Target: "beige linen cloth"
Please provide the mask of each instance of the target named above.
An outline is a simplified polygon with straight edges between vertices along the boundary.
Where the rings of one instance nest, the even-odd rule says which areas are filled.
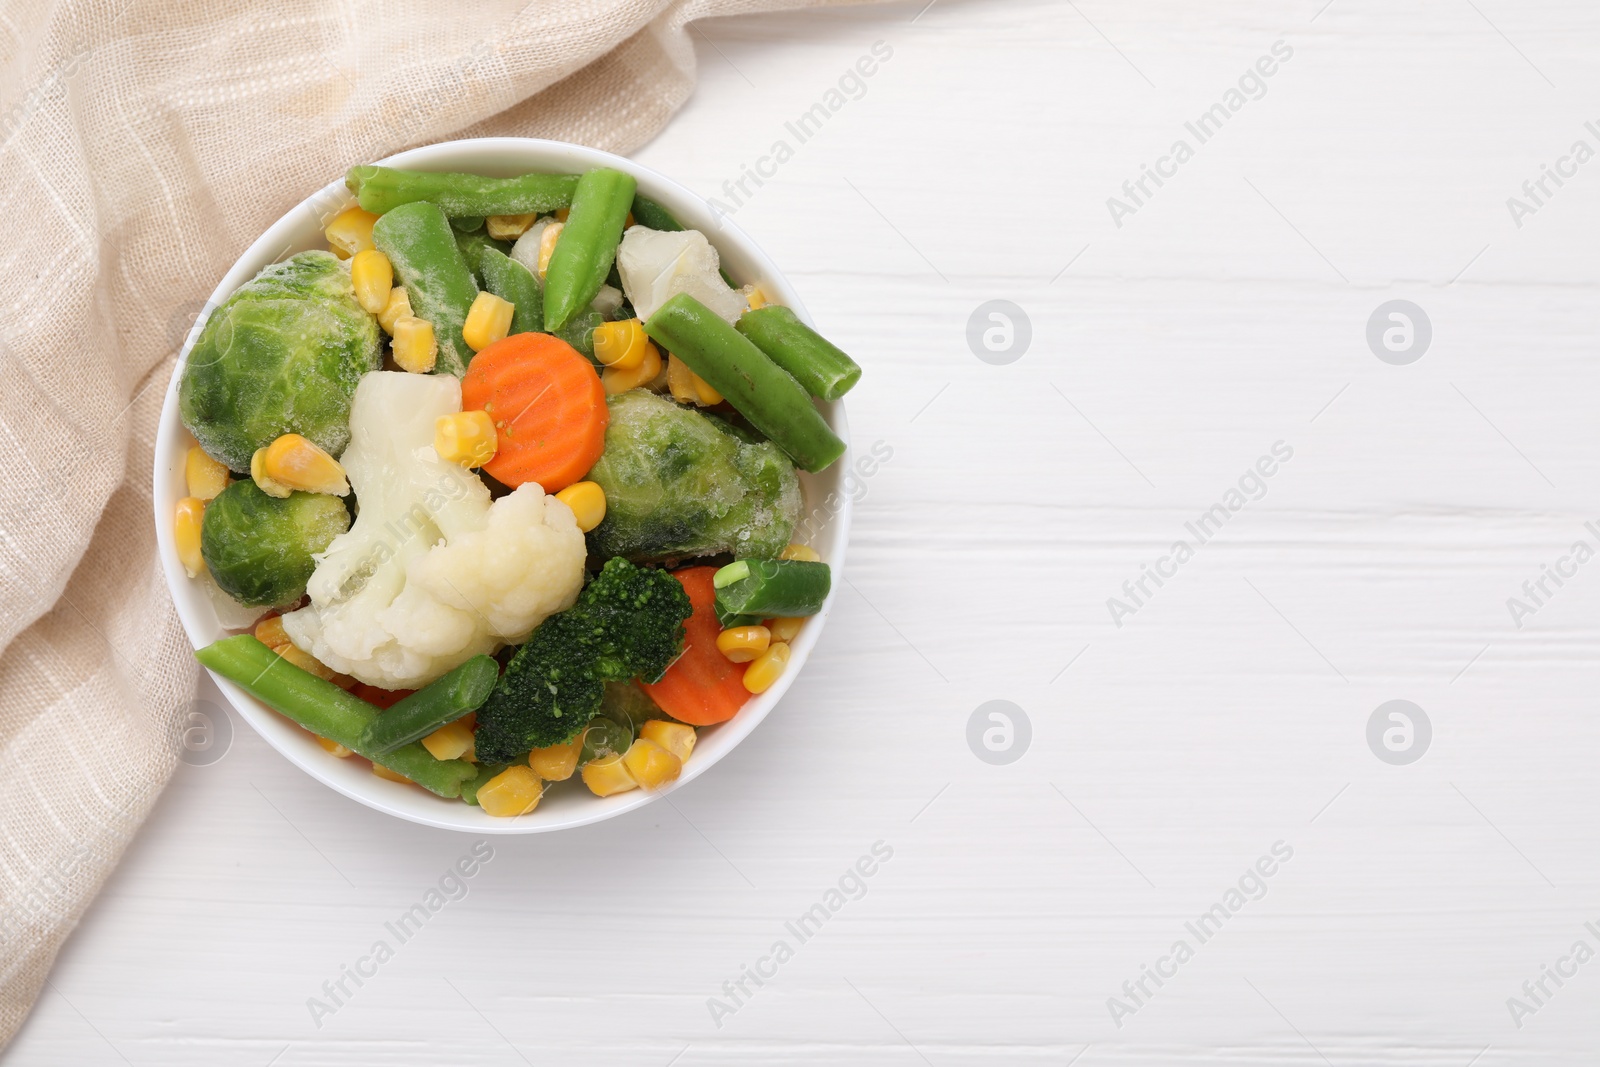
[[[693,20],[847,0],[278,0],[244,4],[190,0],[0,0],[0,464],[0,1047],[11,1039],[43,986],[56,953],[123,852],[175,767],[179,719],[190,701],[198,672],[161,575],[152,523],[151,472],[155,426],[178,347],[202,303],[236,257],[271,222],[346,169],[409,146],[457,137],[529,134],[627,152],[651,137],[689,96],[694,80]]]

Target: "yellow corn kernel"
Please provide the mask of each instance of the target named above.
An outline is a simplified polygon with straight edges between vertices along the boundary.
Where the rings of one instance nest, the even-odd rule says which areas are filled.
[[[772,641],[791,643],[798,635],[805,621],[804,617],[779,617],[767,620],[766,624],[771,634]]]
[[[410,779],[374,761],[371,765],[372,773],[376,776],[391,781],[406,784],[414,784]]]
[[[693,373],[684,362],[675,355],[669,354],[667,360],[669,393],[681,403],[697,403],[699,398],[698,393],[692,382]]]
[[[760,694],[769,689],[782,675],[786,669],[790,654],[790,647],[787,643],[775,642],[746,669],[743,679],[744,687],[753,694]]]
[[[378,315],[386,309],[393,286],[394,273],[391,262],[384,253],[373,248],[357,252],[351,260],[351,276],[356,299],[369,314]]]
[[[713,406],[723,402],[724,397],[707,382],[696,373],[693,377],[693,382],[699,397],[698,405],[705,407]]]
[[[680,763],[686,763],[694,747],[697,737],[697,733],[694,727],[686,724],[662,720],[649,720],[641,725],[639,729],[640,737],[653,742],[670,752],[679,759]]]
[[[421,739],[421,743],[436,759],[443,760],[461,759],[474,748],[473,731],[464,721],[458,720],[440,727],[432,733]]]
[[[584,764],[581,774],[584,784],[597,796],[608,796],[637,788],[638,784],[624,762],[624,754],[614,754]]]
[[[360,252],[373,247],[372,230],[378,216],[357,207],[351,207],[334,218],[325,229],[325,236],[331,248],[340,259],[348,259]]]
[[[604,390],[608,396],[614,395],[647,385],[661,374],[663,364],[659,352],[652,343],[647,342],[643,359],[639,366],[632,370],[621,370],[613,368],[607,368],[602,375]]]
[[[348,495],[350,489],[342,466],[320,447],[298,434],[283,434],[252,457],[251,472],[259,487],[271,496],[284,497],[295,490],[341,496]]]
[[[377,317],[380,325],[386,333],[393,336],[396,322],[402,318],[413,316],[408,291],[402,286],[394,286],[390,291],[386,305]]]
[[[405,371],[415,373],[428,373],[433,370],[437,356],[437,346],[433,325],[428,321],[409,314],[395,320],[392,332],[393,339],[392,350],[394,361]]]
[[[469,309],[463,328],[463,339],[474,352],[482,351],[490,345],[505,338],[509,333],[515,308],[512,303],[489,292],[480,292]]]
[[[748,625],[726,629],[720,632],[716,640],[717,649],[731,662],[738,663],[750,662],[766,652],[771,643],[771,631],[764,625]]]
[[[753,289],[748,298],[748,306],[750,310],[757,310],[768,305],[770,302],[762,288],[758,286]]]
[[[181,499],[176,507],[174,523],[174,540],[179,559],[190,579],[196,577],[204,570],[205,566],[201,550],[201,534],[205,504],[203,500],[192,496]]]
[[[571,777],[576,769],[582,746],[581,737],[565,744],[552,746],[532,750],[529,755],[529,766],[538,777],[547,781],[564,781]]]
[[[680,402],[703,406],[710,406],[722,402],[723,397],[675,355],[668,355],[668,386],[673,397]]]
[[[675,781],[681,773],[683,764],[680,758],[654,741],[642,737],[635,740],[623,757],[623,763],[638,784],[647,789],[653,790]]]
[[[514,765],[501,772],[479,787],[477,794],[478,804],[486,814],[497,817],[513,817],[530,813],[535,809],[542,796],[543,782],[526,766]]]
[[[280,615],[273,615],[258,622],[253,632],[255,638],[270,649],[290,642]]]
[[[292,489],[274,481],[267,475],[264,463],[267,448],[263,447],[257,450],[252,456],[250,467],[251,478],[262,491],[268,495],[279,498],[286,498],[292,493]]]
[[[814,562],[821,562],[821,556],[815,549],[807,545],[795,543],[791,543],[779,552],[779,559]]]
[[[603,487],[592,481],[583,481],[572,484],[554,495],[573,511],[579,529],[586,533],[598,526],[605,516],[607,503]]]
[[[333,681],[340,676],[335,671],[295,645],[287,641],[282,644],[273,647],[273,651],[285,661],[326,681]]]
[[[537,275],[542,279],[546,275],[549,263],[559,237],[564,228],[566,215],[564,210],[557,213],[558,222],[547,225],[540,235],[540,244]]]
[[[606,367],[622,371],[637,369],[644,361],[649,341],[638,318],[604,323],[593,331],[593,343],[596,358]]]
[[[480,467],[491,460],[497,452],[497,431],[491,416],[486,411],[470,410],[437,417],[435,424],[434,448],[442,459],[470,468]]]
[[[509,215],[491,215],[485,219],[488,237],[498,240],[515,240],[528,230],[537,217],[536,213]]]
[[[554,217],[558,222],[563,224],[568,220],[570,212],[570,208],[562,208],[554,212]]]
[[[353,755],[353,750],[339,743],[319,735],[315,738],[321,746],[332,755],[338,758],[347,758]]]
[[[668,393],[668,374],[664,355],[660,360],[660,369],[655,377],[645,384],[644,388],[659,395]]]
[[[189,496],[204,501],[213,500],[229,483],[229,470],[225,465],[209,457],[197,444],[189,448],[185,460],[185,477]]]

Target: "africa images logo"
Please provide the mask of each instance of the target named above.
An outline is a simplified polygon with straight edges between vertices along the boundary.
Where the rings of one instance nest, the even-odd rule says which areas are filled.
[[[1135,214],[1150,201],[1166,181],[1177,177],[1180,167],[1194,158],[1198,147],[1213,139],[1234,116],[1245,108],[1249,102],[1262,99],[1268,92],[1267,79],[1273,77],[1294,55],[1293,47],[1281,39],[1270,45],[1270,55],[1264,54],[1238,78],[1236,87],[1229,87],[1218,100],[1192,120],[1184,123],[1185,130],[1194,140],[1194,145],[1184,136],[1175,140],[1167,153],[1156,158],[1154,166],[1141,163],[1141,174],[1124,182],[1121,190],[1124,198],[1113,196],[1107,198],[1106,205],[1112,222],[1118,230],[1123,227],[1125,218]]]
[[[1181,538],[1172,543],[1169,553],[1158,558],[1153,565],[1143,564],[1139,577],[1124,581],[1122,588],[1123,597],[1107,597],[1106,606],[1111,620],[1119,630],[1124,624],[1125,619],[1134,615],[1150,602],[1156,591],[1178,575],[1180,567],[1194,558],[1200,548],[1216,537],[1233,516],[1266,496],[1269,490],[1269,481],[1294,455],[1294,447],[1280,439],[1237,479],[1236,486],[1226,490],[1219,501],[1200,514],[1197,519],[1185,523],[1185,529],[1194,539]]]
[[[1121,994],[1107,997],[1106,1007],[1118,1030],[1151,1001],[1167,982],[1177,976],[1181,967],[1195,957],[1198,948],[1213,940],[1232,917],[1242,912],[1250,904],[1266,897],[1270,888],[1270,881],[1294,856],[1294,847],[1283,839],[1272,843],[1269,853],[1261,855],[1223,893],[1219,899],[1195,918],[1184,923],[1184,934],[1173,941],[1166,953],[1156,958],[1154,964],[1141,964],[1138,977],[1123,982]]]

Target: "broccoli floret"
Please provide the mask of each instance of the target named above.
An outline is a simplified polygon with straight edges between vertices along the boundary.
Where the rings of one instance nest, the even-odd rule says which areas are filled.
[[[612,559],[585,589],[581,598],[598,636],[597,675],[604,681],[620,682],[638,678],[655,683],[678,656],[682,646],[683,622],[693,613],[682,584],[661,570],[636,566],[621,558]]]
[[[478,760],[491,763],[509,762],[536,748],[565,743],[571,739],[593,715],[603,696],[603,682],[596,672],[599,650],[596,629],[586,616],[581,604],[546,620],[513,657],[486,703],[479,709],[475,739]]]
[[[546,620],[515,653],[489,699],[477,713],[476,756],[485,763],[510,762],[531,750],[571,741],[600,708],[605,684],[640,678],[655,682],[680,654],[685,622],[693,612],[682,585],[666,572],[615,558],[588,584],[573,607]]]

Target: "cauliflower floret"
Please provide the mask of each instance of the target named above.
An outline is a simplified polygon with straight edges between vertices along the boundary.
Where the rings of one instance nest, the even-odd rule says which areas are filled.
[[[420,589],[433,599],[462,611],[480,613],[491,632],[507,643],[520,644],[542,618],[571,606],[581,586],[585,551],[584,538],[569,507],[530,482],[490,506],[486,528],[436,547],[408,567],[406,595]]]
[[[381,688],[418,688],[472,657],[524,639],[543,619],[572,605],[584,583],[585,539],[568,507],[529,482],[496,502],[476,474],[440,458],[432,446],[435,419],[461,410],[460,384],[453,376],[379,372],[368,373],[356,388],[351,417],[352,442],[341,458],[360,508],[354,524],[322,553],[307,587],[312,603],[283,617],[284,628],[294,644],[334,669]]]
[[[659,231],[636,225],[627,230],[618,249],[617,266],[624,290],[638,317],[645,321],[671,297],[679,293],[688,293],[730,323],[734,322],[747,307],[747,294],[730,288],[719,274],[719,254],[702,233],[695,230]]]
[[[527,268],[542,288],[544,283],[544,277],[539,270],[539,264],[543,234],[549,226],[558,224],[553,217],[547,216],[538,220],[516,240],[509,254],[510,258]]]

